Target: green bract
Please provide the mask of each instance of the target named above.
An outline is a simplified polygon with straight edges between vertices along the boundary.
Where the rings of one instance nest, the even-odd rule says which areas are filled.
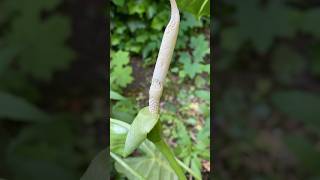
[[[132,123],[130,128],[126,139],[125,144],[123,155],[127,156],[133,152],[146,138],[148,133],[151,131],[157,122],[159,118],[159,114],[154,114],[150,112],[148,107],[145,107],[140,110],[138,114]]]

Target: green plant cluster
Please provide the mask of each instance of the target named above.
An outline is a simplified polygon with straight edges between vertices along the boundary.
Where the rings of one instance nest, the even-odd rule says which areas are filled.
[[[181,1],[177,0],[181,19],[177,42],[162,100],[165,106],[161,108],[160,119],[163,125],[164,135],[180,162],[189,169],[186,173],[198,178],[206,178],[210,169],[210,144],[209,140],[210,130],[210,96],[209,85],[210,65],[209,56],[210,52],[209,43],[209,10],[200,8],[208,8],[210,1]],[[131,0],[125,1],[113,0],[111,4],[111,58],[110,97],[112,101],[111,112],[111,118],[118,119],[131,124],[139,109],[147,105],[149,87],[152,74],[148,73],[153,71],[164,30],[170,18],[170,10],[169,1],[163,0],[159,2],[145,0],[141,1]],[[138,172],[144,174],[144,170],[149,168],[151,162],[155,161],[170,167],[160,153],[147,140],[140,150],[144,156],[126,158],[124,162]],[[130,171],[117,162],[115,168],[112,172],[112,176],[116,178],[131,177]],[[133,69],[141,67],[145,77],[141,78]],[[143,88],[135,89],[134,82]],[[153,174],[157,174],[158,168],[153,168]],[[138,161],[144,164],[136,167]],[[190,8],[190,2],[195,8]]]
[[[64,96],[59,100],[50,101],[55,96],[44,92],[44,87],[49,85],[53,79],[54,73],[66,70],[75,57],[75,53],[67,44],[71,31],[71,18],[59,12],[58,7],[64,2],[60,0],[1,0],[0,5],[0,121],[0,178],[11,179],[27,179],[38,180],[42,179],[55,180],[69,180],[78,179],[82,174],[84,168],[97,150],[89,148],[94,144],[92,135],[83,139],[81,143],[77,142],[77,130],[79,124],[83,123],[83,118],[62,109],[58,106],[64,106],[67,100]],[[79,153],[78,149],[86,153]]]
[[[215,37],[215,56],[216,70],[215,75],[217,79],[216,85],[221,89],[221,93],[217,94],[216,109],[217,137],[215,154],[219,157],[221,166],[217,167],[216,172],[217,179],[288,179],[294,178],[299,179],[319,179],[319,161],[320,154],[318,146],[319,136],[319,105],[320,100],[319,87],[319,48],[320,43],[319,39],[320,29],[318,18],[320,14],[320,9],[318,5],[305,1],[281,1],[273,0],[267,1],[248,0],[244,1],[223,1],[221,11],[215,18],[213,24],[213,33]]]

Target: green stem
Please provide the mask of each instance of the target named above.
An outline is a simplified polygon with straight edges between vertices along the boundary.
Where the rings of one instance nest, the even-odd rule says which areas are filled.
[[[162,123],[158,122],[151,132],[148,135],[148,139],[152,141],[160,152],[163,154],[168,161],[170,165],[175,172],[179,179],[180,180],[186,180],[186,177],[182,169],[176,160],[175,156],[169,147],[166,143],[162,138],[161,133],[161,124]]]
[[[192,170],[182,162],[178,159],[176,157],[176,160],[180,166],[188,172],[193,176],[196,178],[194,179],[201,180],[201,176],[200,178],[199,175],[198,175]]]

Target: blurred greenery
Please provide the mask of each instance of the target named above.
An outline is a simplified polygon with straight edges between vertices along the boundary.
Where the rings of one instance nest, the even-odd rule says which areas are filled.
[[[256,0],[234,1],[226,0],[221,2],[220,7],[214,11],[213,34],[215,42],[213,48],[215,67],[215,115],[214,150],[215,159],[214,164],[215,179],[319,179],[319,160],[320,152],[319,148],[320,88],[319,70],[320,66],[319,45],[320,26],[318,22],[320,7],[318,1],[288,0],[272,0],[264,1]]]
[[[96,51],[98,46],[89,41],[94,41],[101,32],[97,29],[94,20],[104,15],[99,3],[93,4],[94,14],[87,8],[87,4],[64,0],[0,0],[0,7],[0,148],[0,178],[14,180],[27,179],[38,180],[42,179],[63,180],[79,179],[87,168],[89,163],[100,150],[105,147],[104,130],[99,128],[104,122],[105,78],[103,69],[97,69],[104,65],[104,61],[98,61],[97,54],[102,53]],[[82,26],[90,26],[91,30],[88,34],[83,28],[74,29]],[[87,82],[87,76],[94,85]],[[91,87],[89,92],[87,87]],[[89,48],[86,44],[90,44]]]
[[[210,171],[210,108],[209,104],[210,100],[209,80],[210,70],[210,64],[209,55],[210,51],[209,44],[210,35],[209,22],[210,2],[205,0],[203,1],[191,1],[177,0],[178,6],[180,10],[180,29],[175,50],[165,86],[162,98],[160,119],[163,123],[164,133],[165,138],[174,151],[175,155],[195,173],[203,179],[207,179]],[[131,124],[139,109],[148,105],[148,93],[153,71],[164,30],[170,18],[170,5],[168,0],[161,0],[157,2],[150,0],[112,0],[111,7],[111,60],[110,64],[111,74],[110,78],[111,118],[119,119]],[[112,173],[113,179],[122,179],[127,175],[118,163]],[[129,161],[135,162],[133,156]],[[119,98],[119,95],[125,97],[125,99]]]

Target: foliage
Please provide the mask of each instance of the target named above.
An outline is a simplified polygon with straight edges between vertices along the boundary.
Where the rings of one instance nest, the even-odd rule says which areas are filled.
[[[236,1],[230,4],[236,5],[237,9],[233,17],[238,24],[224,31],[222,37],[227,38],[222,41],[222,46],[231,50],[236,50],[244,43],[249,40],[253,43],[253,47],[260,53],[266,53],[276,37],[283,37],[292,38],[298,30],[302,30],[306,32],[316,34],[315,32],[319,28],[314,28],[310,22],[314,22],[316,13],[318,15],[320,11],[316,9],[303,14],[296,10],[285,5],[283,1],[270,1],[266,6],[262,8],[257,0],[249,0],[242,2]],[[267,27],[277,27],[272,29]]]
[[[208,0],[177,0],[178,5],[180,9],[187,11],[188,11],[194,15],[198,18],[200,18],[202,16],[210,16],[210,1]]]
[[[147,140],[139,146],[140,149],[145,155],[137,157],[129,157],[122,160],[119,156],[120,161],[117,161],[115,166],[117,170],[121,173],[126,175],[129,179],[133,179],[140,178],[136,177],[135,173],[132,172],[127,168],[131,167],[134,172],[141,175],[147,179],[152,179],[161,177],[161,178],[165,177],[170,178],[177,179],[177,178],[173,171],[166,160],[164,158],[159,151],[155,148],[153,144]],[[111,119],[110,126],[111,134],[111,152],[118,152],[121,156],[123,151],[125,144],[127,133],[129,133],[130,125],[118,120]],[[151,163],[154,166],[150,166]],[[124,137],[120,139],[120,137]]]
[[[153,129],[157,122],[158,122],[159,116],[158,114],[153,114],[149,111],[149,107],[143,107],[139,112],[135,118],[132,123],[126,139],[124,150],[124,155],[125,157],[132,153],[146,138],[148,133]]]
[[[196,74],[201,74],[199,73],[205,72],[209,73],[210,69],[210,65],[208,64],[204,64],[204,58],[210,51],[208,43],[203,35],[199,35],[199,36],[191,38],[189,46],[192,48],[192,58],[188,52],[182,52],[180,53],[179,62],[184,65],[182,71],[179,71],[179,75],[183,78],[185,73],[189,78],[193,79],[194,78]]]
[[[111,54],[111,56],[112,62],[111,60],[110,67],[111,73],[110,84],[112,89],[117,89],[125,87],[133,80],[131,75],[132,71],[132,67],[128,66],[129,60],[129,53],[127,52],[122,51],[118,51]]]
[[[19,69],[25,74],[30,75],[38,79],[45,80],[49,80],[53,72],[67,67],[67,66],[71,61],[74,55],[71,49],[65,45],[65,42],[70,33],[70,23],[67,18],[61,15],[55,15],[49,16],[43,20],[40,15],[44,11],[51,11],[62,1],[58,0],[47,0],[42,3],[35,1],[22,1],[22,2],[15,0],[6,0],[1,2],[2,12],[4,12],[2,21],[0,21],[0,26],[6,26],[7,33],[3,33],[2,44],[2,48],[8,48],[14,50],[14,54],[11,54],[7,61],[11,61],[16,57],[19,64]],[[17,3],[21,3],[21,6],[16,6]],[[36,5],[31,6],[32,2]]]
[[[220,11],[216,13],[213,32],[215,41],[215,70],[217,92],[215,96],[215,116],[216,128],[215,132],[216,140],[215,156],[220,156],[215,162],[221,165],[216,167],[216,179],[315,179],[319,179],[319,172],[314,169],[317,165],[319,154],[317,143],[319,139],[319,114],[318,110],[319,98],[319,77],[318,73],[319,65],[319,28],[317,16],[319,12],[319,6],[310,2],[302,1],[278,1],[274,0],[264,1],[257,0],[235,1],[226,0],[221,3]]]
[[[74,113],[70,111],[71,100],[67,93],[61,94],[55,90],[59,89],[63,92],[73,88],[82,91],[82,87],[73,87],[73,82],[69,79],[66,71],[78,52],[71,48],[69,44],[74,44],[74,39],[70,37],[71,25],[75,22],[71,22],[72,14],[64,14],[66,9],[60,7],[67,2],[63,0],[1,0],[0,5],[0,107],[0,132],[1,176],[6,179],[53,179],[68,180],[79,179],[81,172],[96,151],[97,146],[94,135],[87,135],[78,142],[76,137],[85,134],[89,130],[85,128],[78,132],[80,127],[90,127],[85,122],[83,114],[92,114],[90,101],[86,113],[80,112]],[[58,71],[63,78],[63,82],[55,75]],[[83,100],[77,97],[78,105],[83,104]],[[91,99],[95,96],[90,92]]]

